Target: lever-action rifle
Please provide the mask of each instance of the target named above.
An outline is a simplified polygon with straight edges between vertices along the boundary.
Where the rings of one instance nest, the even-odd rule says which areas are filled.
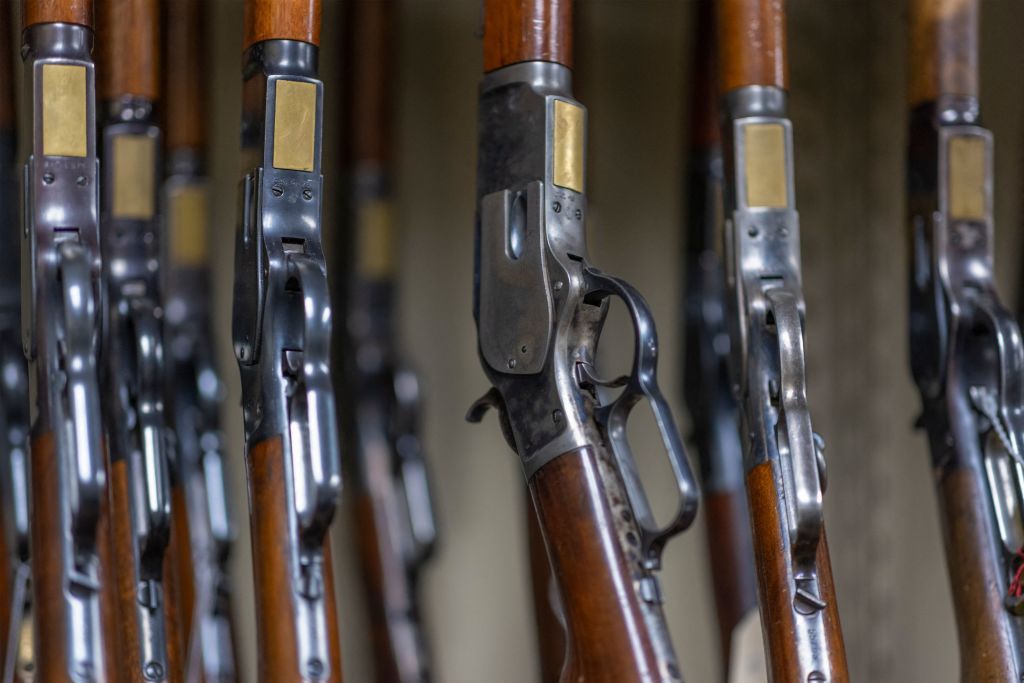
[[[159,98],[159,8],[156,0],[101,0],[97,5],[99,97],[103,108],[102,139],[103,187],[101,206],[105,308],[103,380],[106,404],[106,434],[109,451],[111,526],[119,633],[118,663],[124,681],[181,681],[181,651],[173,570],[168,560],[171,506],[167,431],[164,412],[163,306],[160,293],[161,229],[159,209],[161,132],[155,116]]]
[[[1024,674],[1024,524],[1020,521],[1024,495],[1024,349],[1018,324],[1001,303],[995,287],[992,159],[993,135],[980,125],[978,97],[978,0],[915,0],[910,3],[910,74],[909,87],[908,218],[911,243],[910,314],[911,366],[924,403],[921,422],[929,437],[959,635],[962,681],[1019,681]]]
[[[813,432],[806,392],[804,337],[804,311],[799,252],[799,224],[794,192],[792,126],[786,114],[787,80],[784,3],[776,0],[718,0],[719,83],[723,118],[725,185],[725,250],[731,350],[731,371],[741,415],[747,493],[757,565],[759,603],[771,681],[848,681],[848,675],[823,521],[823,495],[826,483],[822,440]]]
[[[101,608],[101,586],[110,581],[104,529],[106,475],[102,435],[97,364],[100,332],[101,275],[99,217],[99,170],[97,154],[92,2],[88,0],[25,0],[23,50],[32,101],[32,146],[24,174],[22,328],[30,375],[31,435],[31,556],[37,675],[39,681],[105,681],[112,677],[113,610]]]
[[[29,526],[28,475],[26,444],[28,436],[29,413],[27,368],[20,338],[20,272],[19,250],[12,246],[19,243],[21,231],[17,220],[18,202],[15,162],[17,143],[14,78],[14,33],[11,25],[13,6],[0,6],[0,231],[7,246],[0,254],[0,522],[0,668],[3,681],[21,680],[22,666],[33,666],[30,606]]]
[[[343,351],[339,360],[348,394],[342,404],[346,451],[353,454],[352,499],[363,579],[368,598],[377,681],[401,683],[425,682],[431,679],[430,658],[420,614],[417,583],[419,570],[434,548],[436,528],[418,428],[420,395],[417,376],[402,363],[397,350],[395,323],[395,247],[392,199],[392,157],[395,32],[394,3],[358,0],[348,3],[345,30],[348,117],[344,153],[348,174],[348,206],[345,215],[345,240],[349,255]]]
[[[317,76],[321,9],[319,0],[247,0],[245,4],[242,134],[244,172],[236,244],[233,339],[241,376],[255,581],[260,680],[269,683],[280,681],[340,681],[342,677],[328,532],[342,484],[334,399],[329,368],[331,313],[321,235],[322,174],[321,159],[323,84]]]
[[[226,682],[237,680],[235,641],[230,612],[232,595],[226,570],[235,532],[229,514],[219,413],[224,391],[216,366],[209,294],[212,282],[207,245],[206,132],[204,79],[199,76],[206,65],[206,39],[202,0],[175,0],[165,3],[165,137],[167,156],[163,195],[166,217],[166,297],[167,401],[175,435],[172,468],[172,530],[170,550],[179,586],[181,642],[184,648],[184,672],[186,681]]]
[[[697,4],[688,152],[689,161],[686,179],[685,300],[685,322],[684,395],[691,418],[701,477],[709,557],[719,631],[719,643],[724,681],[728,679],[733,656],[732,647],[741,623],[746,625],[757,609],[756,581],[749,517],[744,488],[743,448],[738,431],[739,414],[728,370],[730,343],[726,312],[725,272],[722,257],[722,196],[723,174],[716,80],[714,0],[700,0]]]
[[[662,611],[657,576],[663,544],[691,523],[696,513],[697,490],[676,426],[656,382],[657,341],[648,305],[630,285],[589,265],[584,230],[587,209],[584,178],[586,109],[572,97],[570,64],[573,4],[565,0],[486,0],[484,11],[484,78],[480,88],[477,230],[474,310],[482,365],[494,387],[470,409],[470,420],[479,420],[490,406],[498,409],[505,437],[520,456],[557,585],[569,640],[561,680],[680,680],[681,676]],[[625,435],[629,411],[643,399],[650,401],[675,477],[681,501],[667,525],[656,525]],[[603,380],[595,370],[596,346],[611,297],[624,302],[637,332],[631,375],[615,380]],[[616,399],[604,403],[597,394],[601,386],[621,389]]]

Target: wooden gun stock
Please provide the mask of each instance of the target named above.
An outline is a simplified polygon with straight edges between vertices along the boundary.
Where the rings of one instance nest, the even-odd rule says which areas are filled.
[[[994,527],[986,493],[980,480],[985,474],[966,468],[960,468],[940,472],[938,481],[945,542],[948,562],[961,656],[961,681],[1015,681],[1017,673],[1012,665],[1016,657],[1016,647],[1007,628],[1005,608],[999,588],[1003,583],[998,562],[992,558],[993,548],[998,546],[998,532]]]
[[[720,89],[723,94],[738,88],[751,85],[774,86],[783,89],[788,88],[788,67],[786,51],[786,37],[784,0],[718,0],[718,54],[720,62]]]
[[[64,632],[69,618],[64,609],[66,602],[59,598],[65,589],[61,540],[65,532],[59,506],[41,505],[41,501],[56,501],[62,494],[59,479],[56,445],[52,432],[31,438],[31,557],[36,679],[39,683],[64,683],[67,679],[68,656],[65,638],[56,635]],[[117,671],[117,617],[113,591],[107,590],[113,583],[110,539],[108,533],[109,508],[103,504],[97,530],[97,553],[99,558],[102,608],[101,613],[105,661],[101,670],[96,672],[96,679],[113,683],[122,680]]]
[[[763,462],[747,474],[748,498],[751,510],[754,553],[760,559],[758,576],[760,604],[763,625],[767,635],[767,654],[772,681],[779,683],[801,680],[801,671],[796,656],[795,636],[797,625],[794,615],[796,596],[794,592],[794,577],[790,576],[789,567],[786,557],[790,552],[782,532],[785,522],[778,507],[780,498],[771,462]],[[827,544],[824,531],[817,547],[816,573],[818,577],[819,597],[825,604],[822,614],[825,626],[824,633],[832,674],[829,683],[846,683],[849,679]]]
[[[164,138],[168,151],[189,150],[199,153],[203,152],[206,144],[205,95],[204,80],[201,76],[207,67],[206,56],[206,36],[203,0],[172,0],[165,3],[164,42],[166,67],[164,71],[165,110],[164,123]]]
[[[97,58],[97,97],[99,101],[110,102],[128,96],[143,98],[152,102],[158,101],[160,95],[159,70],[160,51],[159,46],[159,26],[160,12],[157,0],[103,0],[98,3],[96,52]]]
[[[975,0],[910,0],[908,14],[910,48],[908,67],[910,104],[915,105],[936,100],[941,95],[978,96],[978,23],[979,3]]]
[[[320,42],[322,7],[322,0],[246,0],[244,10],[244,48],[247,49],[256,43],[266,40],[283,39],[303,41],[318,46]]]
[[[509,65],[526,61],[549,61],[572,67],[572,0],[486,0],[484,8],[484,70],[488,72]]]
[[[394,3],[368,0],[354,0],[346,3],[347,15],[345,38],[346,52],[345,70],[348,76],[346,84],[346,101],[348,105],[348,134],[344,137],[345,155],[353,167],[365,163],[387,168],[391,160],[395,85],[394,78],[397,40],[395,36]]]
[[[723,666],[728,670],[731,654],[731,646],[735,629],[746,615],[757,608],[756,588],[753,582],[754,570],[749,539],[742,534],[749,533],[748,512],[744,492],[740,491],[722,491],[706,493],[703,501],[707,531],[709,563],[713,570],[712,584],[719,629],[719,640]]]
[[[23,29],[38,24],[59,22],[77,24],[92,28],[94,19],[93,8],[93,0],[24,0],[23,9]]]
[[[340,650],[329,540],[325,539],[323,577],[326,600],[326,632],[324,636],[329,644],[330,660],[329,665],[330,677],[311,679],[298,669],[298,634],[292,616],[294,612],[293,597],[299,591],[295,584],[295,571],[284,540],[296,534],[289,521],[292,517],[288,509],[286,464],[281,437],[273,437],[254,445],[249,451],[246,462],[250,492],[250,516],[256,599],[255,603],[258,641],[260,645],[258,660],[258,679],[267,683],[310,681],[340,683],[342,679]]]
[[[648,627],[650,611],[660,613],[660,606],[643,602],[634,587],[641,570],[636,546],[627,547],[630,538],[637,544],[639,536],[619,476],[612,463],[602,461],[593,448],[582,448],[563,454],[541,468],[528,483],[561,599],[568,639],[566,659],[561,678],[564,682],[676,680],[680,675],[674,663],[660,662]]]
[[[536,626],[541,678],[542,683],[558,683],[565,660],[566,640],[565,629],[551,600],[556,597],[552,592],[555,588],[553,576],[544,541],[532,500],[527,499],[526,505],[528,536],[528,545],[535,624]]]

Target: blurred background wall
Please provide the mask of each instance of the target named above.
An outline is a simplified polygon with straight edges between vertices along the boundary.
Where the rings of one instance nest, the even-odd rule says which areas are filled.
[[[954,681],[959,677],[955,633],[925,439],[911,427],[920,409],[906,361],[906,242],[903,222],[904,92],[904,2],[900,0],[790,0],[791,114],[795,124],[797,193],[802,225],[810,396],[816,429],[826,437],[829,474],[826,516],[852,678],[861,681]],[[426,401],[425,441],[434,475],[444,545],[424,576],[425,614],[434,645],[438,681],[512,683],[537,680],[527,575],[522,479],[517,460],[506,448],[493,415],[481,427],[464,423],[464,411],[487,387],[477,356],[471,305],[477,83],[481,72],[481,0],[401,0],[397,179],[401,240],[401,328],[404,349],[422,374]],[[659,323],[662,345],[661,383],[685,429],[680,369],[683,134],[687,124],[694,3],[690,0],[578,0],[576,89],[590,108],[590,250],[594,263],[633,282],[646,295]],[[210,65],[203,74],[212,89],[214,245],[221,367],[230,389],[224,412],[239,537],[234,559],[239,626],[247,648],[245,680],[253,681],[255,623],[248,603],[252,587],[237,368],[230,347],[230,308],[240,100],[241,0],[209,0]],[[1024,1],[984,0],[982,4],[982,113],[996,137],[997,265],[1006,299],[1015,302],[1020,261],[1024,46]],[[662,577],[670,626],[687,680],[699,683],[719,680],[703,524],[701,517],[692,530],[667,546]],[[336,524],[335,549],[346,681],[370,681],[367,629],[352,560],[348,508],[343,508]],[[340,143],[340,0],[325,0],[321,67],[328,93],[325,132],[327,198],[343,192],[333,166]],[[636,432],[636,451],[659,510],[671,504],[655,433]],[[625,332],[611,330],[611,348],[629,354]],[[328,243],[334,206],[327,205]]]

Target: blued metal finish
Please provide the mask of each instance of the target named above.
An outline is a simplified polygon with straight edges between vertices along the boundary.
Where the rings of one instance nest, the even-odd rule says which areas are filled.
[[[65,588],[62,595],[46,597],[65,600],[64,611],[70,617],[62,634],[46,634],[48,639],[62,639],[71,681],[95,681],[104,670],[99,598],[99,565],[96,542],[101,501],[106,480],[102,449],[97,367],[101,270],[98,219],[98,167],[95,132],[95,77],[91,56],[92,32],[79,25],[41,24],[25,30],[23,53],[33,94],[33,148],[24,173],[24,203],[22,321],[25,353],[30,364],[29,383],[33,435],[53,434],[61,495],[47,504],[58,507],[62,529],[62,575]],[[53,157],[43,155],[41,78],[45,64],[78,65],[86,70],[87,154],[83,157]],[[46,656],[45,643],[40,642],[39,655]]]
[[[922,426],[928,431],[934,466],[939,472],[968,471],[977,479],[980,490],[986,491],[992,537],[985,539],[991,550],[981,561],[994,563],[1002,580],[998,586],[983,586],[978,590],[999,590],[1006,600],[1002,626],[1016,656],[1011,669],[1024,673],[1024,599],[1009,593],[1024,542],[1024,375],[1024,352],[1019,325],[1000,301],[994,280],[994,225],[992,215],[992,133],[979,125],[976,100],[950,97],[914,110],[911,123],[909,183],[913,259],[910,288],[911,366],[923,400]],[[983,193],[983,213],[966,218],[954,215],[951,184],[958,179],[951,166],[950,149],[954,140],[977,140],[984,149],[983,180],[975,190]]]
[[[745,465],[748,471],[766,460],[773,462],[773,470],[781,480],[780,518],[787,522],[784,532],[790,579],[793,583],[796,653],[803,679],[815,674],[831,681],[833,674],[825,645],[824,603],[819,590],[816,558],[823,527],[822,507],[825,478],[822,441],[812,430],[805,385],[804,312],[799,253],[799,222],[794,200],[791,125],[786,116],[785,93],[774,87],[750,86],[730,92],[725,101],[727,119],[725,144],[727,169],[725,227],[726,264],[731,346],[731,369],[743,420],[741,431],[745,439]],[[777,126],[783,135],[785,160],[777,159],[785,186],[784,206],[748,206],[746,127]]]
[[[106,399],[111,409],[107,412],[107,439],[111,461],[127,460],[133,535],[133,571],[138,585],[137,614],[139,654],[142,671],[135,673],[141,679],[163,679],[168,669],[163,567],[170,534],[170,508],[168,448],[163,399],[163,312],[160,291],[160,225],[157,211],[148,217],[120,217],[114,214],[115,191],[124,191],[113,183],[119,170],[114,150],[120,138],[149,139],[154,148],[159,148],[160,130],[153,122],[151,103],[128,98],[109,104],[106,122],[102,129],[104,158],[102,221],[102,240],[105,294],[107,298],[104,323],[106,359],[104,381]],[[155,207],[160,163],[155,152],[148,160],[153,166],[145,176],[153,180],[151,185],[130,188],[134,192],[150,194]]]
[[[641,598],[651,605],[661,600],[655,574],[664,542],[693,522],[698,492],[674,423],[655,381],[657,345],[653,321],[643,299],[631,286],[588,265],[584,229],[586,195],[555,185],[553,175],[554,103],[577,107],[585,126],[585,108],[571,96],[571,76],[568,68],[548,62],[524,62],[486,74],[480,92],[477,259],[474,309],[484,370],[495,387],[471,408],[469,418],[477,421],[490,405],[499,408],[505,437],[520,456],[527,479],[557,456],[580,447],[607,448],[621,472],[630,506],[641,528],[641,571],[637,585]],[[628,412],[644,397],[650,401],[675,477],[681,501],[667,526],[656,526],[625,437]],[[611,380],[598,379],[594,367],[597,345],[610,297],[620,297],[631,317],[637,336],[631,376]],[[670,664],[662,674],[671,679],[676,671],[675,656],[657,612],[647,614],[659,660]],[[503,314],[526,292],[535,303],[531,319]],[[625,387],[615,400],[603,406],[597,391],[602,386]],[[493,354],[493,335],[499,336],[505,356]],[[582,149],[566,152],[582,155]]]
[[[20,311],[21,305],[18,250],[9,247],[0,253],[0,496],[2,501],[5,539],[13,565],[2,570],[13,571],[14,583],[10,608],[11,620],[7,626],[8,642],[4,644],[7,660],[0,663],[3,680],[13,680],[23,623],[28,616],[29,602],[29,518],[27,445],[29,421],[29,392],[26,362],[20,341]],[[17,182],[15,168],[16,136],[11,132],[0,132],[0,231],[9,245],[20,242],[20,228],[17,218]]]
[[[402,363],[397,347],[394,320],[394,283],[390,278],[390,268],[366,273],[357,262],[349,270],[353,275],[348,284],[345,315],[347,335],[342,355],[348,396],[342,403],[346,413],[344,425],[355,458],[353,463],[359,487],[391,508],[380,524],[388,526],[396,547],[381,550],[397,554],[407,582],[393,605],[384,604],[386,624],[398,674],[403,683],[424,682],[432,679],[430,652],[420,619],[416,591],[420,570],[433,553],[438,538],[429,477],[419,432],[421,400],[418,376]],[[378,169],[360,168],[354,172],[349,243],[361,253],[362,226],[355,225],[360,206],[387,201],[389,191],[384,175]],[[390,597],[386,584],[383,588],[385,604]],[[385,469],[375,465],[382,460],[386,461]]]
[[[321,238],[321,210],[322,192],[321,158],[323,84],[317,77],[317,47],[297,41],[269,40],[252,46],[244,61],[246,107],[243,111],[243,153],[253,165],[243,181],[240,222],[237,233],[233,325],[234,346],[241,373],[246,440],[250,445],[280,435],[290,472],[288,477],[289,523],[294,532],[280,542],[287,544],[297,582],[281,590],[292,590],[299,641],[297,670],[306,671],[310,662],[309,678],[329,678],[329,644],[324,637],[328,606],[323,588],[323,544],[342,487],[334,400],[329,373],[331,314]],[[273,168],[276,87],[281,80],[308,83],[316,87],[316,113],[313,168],[311,172]]]
[[[212,278],[205,264],[181,263],[168,259],[165,286],[169,397],[175,434],[177,474],[185,495],[195,590],[190,642],[186,643],[186,680],[236,681],[234,641],[230,621],[230,587],[227,577],[227,566],[235,534],[230,516],[224,469],[224,446],[219,413],[225,389],[216,370],[209,293]],[[195,156],[179,151],[168,162],[169,175],[164,186],[164,199],[182,191],[203,191],[202,170]],[[205,240],[205,231],[191,229],[189,233]]]

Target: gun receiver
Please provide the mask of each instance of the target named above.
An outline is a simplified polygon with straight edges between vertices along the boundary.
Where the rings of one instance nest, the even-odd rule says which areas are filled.
[[[30,379],[31,433],[31,556],[37,672],[40,681],[106,681],[112,662],[107,662],[103,636],[109,621],[101,617],[100,587],[110,568],[102,559],[106,475],[101,429],[97,358],[99,351],[101,268],[99,238],[99,170],[96,151],[95,71],[92,56],[92,2],[54,2],[26,1],[22,51],[32,95],[32,147],[24,172],[24,226],[22,242],[22,329]]]
[[[342,484],[334,399],[329,370],[331,311],[321,238],[321,156],[323,85],[317,76],[320,2],[249,0],[246,4],[246,51],[244,61],[242,140],[245,169],[237,234],[233,326],[234,349],[241,373],[255,571],[260,681],[341,681],[341,670],[328,535]]]
[[[756,579],[748,509],[744,489],[743,446],[738,432],[739,414],[728,369],[730,344],[727,315],[725,272],[722,256],[722,219],[723,169],[717,100],[714,7],[712,0],[701,0],[697,3],[694,60],[694,88],[692,93],[689,147],[689,165],[684,192],[688,203],[684,260],[686,264],[684,326],[685,349],[683,385],[686,404],[691,416],[702,483],[709,555],[719,631],[719,644],[725,681],[734,665],[741,666],[757,654],[732,651],[740,628],[752,628],[757,608]]]
[[[908,158],[908,218],[911,247],[910,311],[911,367],[922,396],[922,425],[928,433],[939,500],[961,652],[962,680],[1019,680],[1024,673],[1024,591],[1021,587],[1024,493],[1024,374],[1024,349],[1018,324],[1002,304],[995,286],[992,158],[993,135],[980,125],[977,91],[977,2],[911,3],[910,26],[912,65],[910,88],[910,134]]]
[[[171,550],[180,587],[181,603],[180,623],[185,656],[185,680],[218,682],[237,681],[236,640],[230,613],[232,594],[227,572],[235,533],[229,509],[219,411],[225,393],[215,362],[213,328],[209,300],[211,281],[207,244],[206,130],[202,79],[195,77],[206,66],[204,21],[201,0],[177,0],[166,4],[165,75],[167,108],[165,135],[168,153],[163,191],[168,238],[166,278],[166,346],[168,350],[167,397],[176,437],[172,472],[173,526]]]
[[[725,248],[731,348],[730,366],[742,418],[747,491],[758,570],[760,607],[771,681],[848,681],[848,674],[824,530],[823,498],[826,482],[822,440],[813,432],[806,392],[804,338],[804,311],[799,252],[799,224],[793,182],[792,126],[786,115],[785,18],[781,4],[757,0],[719,0],[719,80],[722,93],[725,176]]]
[[[696,512],[697,490],[676,426],[656,382],[657,338],[647,305],[633,287],[588,265],[584,231],[586,204],[584,176],[586,110],[572,95],[568,56],[571,2],[528,3],[491,0],[485,4],[485,75],[480,89],[476,287],[474,305],[481,362],[494,388],[471,408],[468,419],[479,420],[487,407],[498,407],[506,440],[520,456],[561,598],[569,640],[562,680],[679,680],[681,676],[662,612],[656,572],[664,543],[691,524]],[[649,401],[675,475],[680,501],[670,521],[662,527],[654,521],[625,433],[630,410],[643,398]],[[595,370],[596,346],[611,297],[624,302],[637,332],[631,376],[606,381]],[[622,388],[615,400],[603,403],[597,394],[600,387]]]
[[[29,423],[29,393],[26,361],[20,341],[21,298],[19,274],[20,266],[19,251],[13,247],[0,252],[0,407],[0,522],[0,659],[0,673],[5,681],[21,680],[21,665],[35,666],[32,655],[29,547],[28,467],[26,447]],[[12,14],[10,6],[0,9],[0,228],[8,245],[19,244],[21,232],[18,217],[17,173],[15,168],[17,143],[14,82]]]

